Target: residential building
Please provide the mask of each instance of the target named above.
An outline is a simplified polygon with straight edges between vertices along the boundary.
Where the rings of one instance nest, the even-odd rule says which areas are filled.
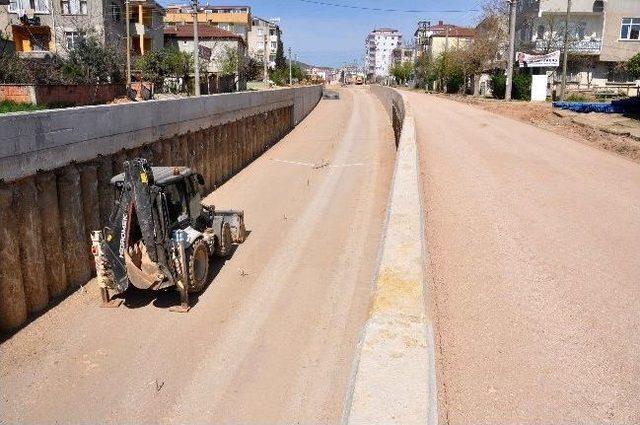
[[[235,34],[241,36],[246,44],[252,25],[251,7],[247,6],[214,6],[204,5],[198,9],[197,17],[198,23],[217,27]],[[191,5],[169,5],[166,9],[166,14],[164,18],[164,22],[169,25],[193,23],[193,10]]]
[[[273,20],[268,20],[257,17],[253,17],[251,30],[248,35],[248,52],[250,56],[260,61],[265,57],[265,51],[267,52],[268,62],[270,67],[274,67],[277,49],[280,42],[282,33],[280,28],[275,19]]]
[[[418,22],[418,27],[414,33],[416,57],[426,54],[434,58],[447,51],[453,49],[465,47],[472,43],[476,31],[472,28],[461,27],[451,24],[447,24],[440,20],[437,25],[431,25],[431,22],[426,21]]]
[[[242,36],[220,28],[208,25],[198,25],[199,51],[200,58],[207,62],[207,71],[215,74],[221,72],[221,60],[228,49],[236,50],[240,56],[246,55],[246,44]],[[165,45],[175,47],[182,51],[189,53],[193,53],[194,49],[193,36],[194,38],[194,27],[190,24],[181,25],[166,26],[164,30]]]
[[[407,62],[412,63],[415,61],[415,57],[416,53],[414,46],[400,46],[393,50],[392,55],[392,64],[399,64]]]
[[[370,32],[366,38],[365,45],[365,69],[368,77],[374,79],[387,77],[389,74],[389,69],[393,60],[393,50],[402,45],[402,35],[398,30],[389,28],[379,28]]]
[[[624,82],[630,79],[619,65],[640,51],[640,0],[573,0],[568,28],[570,61],[569,66],[569,81],[580,86],[600,86],[610,82]],[[521,0],[517,11],[516,38],[519,49],[535,53],[545,53],[563,48],[567,0]]]
[[[52,53],[64,55],[75,46],[79,39],[85,34],[91,34],[106,44],[121,44],[124,50],[126,34],[124,0],[11,0],[8,6],[0,6],[0,20],[1,36],[10,47],[23,57],[32,58],[43,57]],[[163,42],[162,25],[163,8],[153,0],[131,0],[130,25],[132,52],[141,54],[153,48],[161,47]]]

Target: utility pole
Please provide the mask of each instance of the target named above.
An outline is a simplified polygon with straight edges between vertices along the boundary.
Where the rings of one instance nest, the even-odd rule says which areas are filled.
[[[268,43],[268,36],[270,28],[270,25],[267,31],[267,32],[264,36],[264,48],[263,53],[264,75],[264,79],[265,85],[268,81],[268,64],[270,57],[270,49]]]
[[[194,82],[195,96],[200,96],[200,85],[199,52],[198,24],[198,0],[192,0],[193,8],[193,28],[194,34],[193,38],[194,46]]]
[[[289,85],[292,85],[292,56],[291,47],[288,48],[289,58]]]
[[[125,11],[126,19],[125,17],[126,35],[126,87],[129,88],[131,83],[131,50],[130,27],[130,0],[125,0]]]
[[[565,18],[564,44],[563,61],[563,65],[561,85],[561,91],[560,96],[561,100],[565,100],[566,87],[567,71],[568,53],[569,43],[569,21],[571,10],[572,0],[567,0],[567,8]]]
[[[449,31],[450,29],[447,25],[445,32],[445,53],[443,59],[443,68],[446,73],[449,45]],[[441,85],[440,89],[444,92],[446,92],[446,78],[443,76],[441,80]]]
[[[505,100],[510,102],[512,95],[512,90],[513,72],[515,52],[515,38],[516,18],[517,0],[509,0],[510,17],[509,24],[510,22],[509,33],[509,54],[507,60],[507,68],[506,85]]]

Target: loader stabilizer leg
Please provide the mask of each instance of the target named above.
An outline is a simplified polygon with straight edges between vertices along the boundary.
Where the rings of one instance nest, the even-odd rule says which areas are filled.
[[[190,310],[188,291],[188,279],[186,253],[185,251],[187,238],[187,234],[182,230],[176,230],[173,235],[173,240],[175,248],[177,252],[177,268],[179,271],[179,277],[176,281],[176,285],[180,295],[180,305],[171,307],[170,312],[185,313]]]
[[[190,310],[188,290],[187,286],[180,279],[177,284],[180,296],[180,305],[170,307],[169,311],[179,313],[186,313]]]
[[[101,295],[102,301],[100,305],[101,308],[118,308],[123,303],[123,299],[110,299],[109,292],[107,288],[105,287],[101,287]]]

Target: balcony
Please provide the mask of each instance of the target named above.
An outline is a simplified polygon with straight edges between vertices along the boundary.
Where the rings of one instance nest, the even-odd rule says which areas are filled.
[[[602,47],[602,40],[580,40],[578,41],[573,41],[569,43],[569,51],[572,53],[587,55],[595,55],[600,54]],[[551,41],[542,39],[543,40],[536,40],[535,44],[535,48],[537,51],[556,50],[563,50],[563,40],[555,40]]]

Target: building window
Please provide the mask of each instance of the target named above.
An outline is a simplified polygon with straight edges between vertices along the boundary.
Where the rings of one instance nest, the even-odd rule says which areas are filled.
[[[622,21],[621,31],[620,35],[620,39],[625,40],[640,40],[640,18],[623,18]]]
[[[114,22],[120,22],[121,18],[121,9],[119,5],[115,3],[111,3],[110,7],[110,11],[111,17]]]
[[[77,46],[80,39],[80,34],[76,31],[65,31],[65,45],[67,50],[72,50]]]
[[[33,9],[37,13],[49,13],[49,9],[48,0],[10,0],[9,5],[8,11],[11,13],[19,13],[24,14],[27,9]]]
[[[62,13],[66,15],[87,15],[87,0],[61,0]]]

